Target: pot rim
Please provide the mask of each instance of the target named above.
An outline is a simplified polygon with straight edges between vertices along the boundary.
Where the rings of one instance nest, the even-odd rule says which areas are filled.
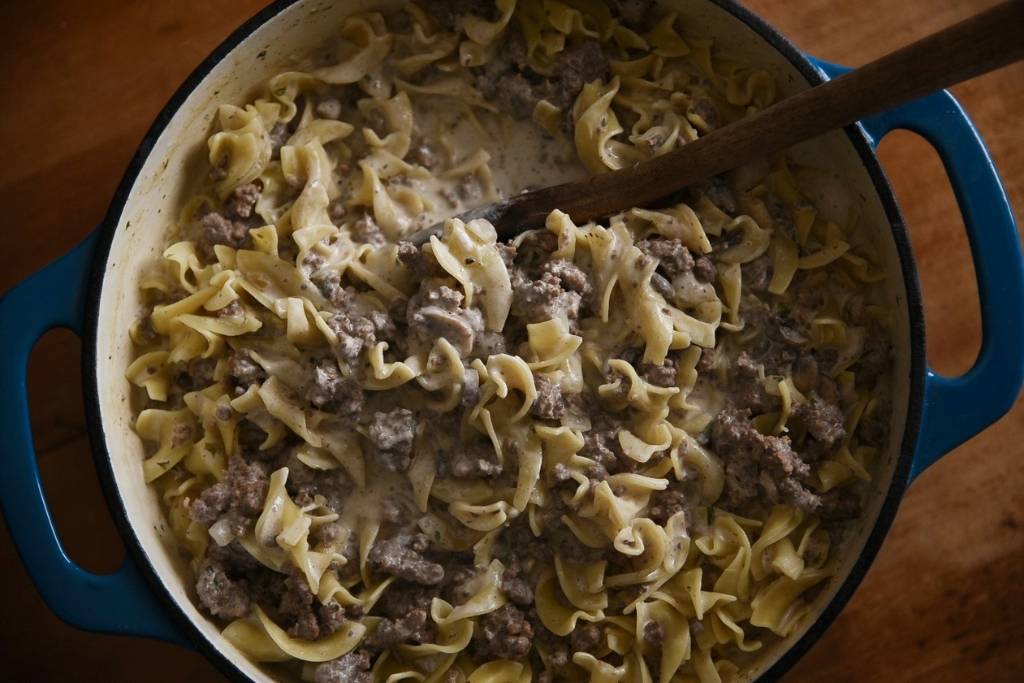
[[[235,29],[189,75],[164,106],[141,141],[116,190],[104,218],[96,230],[97,238],[85,301],[85,319],[82,353],[83,395],[88,433],[100,483],[113,519],[129,553],[183,635],[223,674],[233,681],[249,681],[243,670],[196,627],[159,576],[129,521],[127,508],[118,490],[112,462],[103,431],[99,395],[98,363],[99,313],[103,283],[114,235],[133,187],[156,142],[187,99],[214,67],[259,28],[299,0],[276,0]],[[855,124],[843,129],[868,173],[891,228],[900,263],[909,321],[909,350],[908,405],[904,431],[891,482],[862,549],[837,590],[803,635],[756,680],[775,681],[788,671],[817,642],[852,597],[882,546],[907,486],[921,422],[924,394],[925,366],[925,332],[923,306],[916,265],[906,229],[894,193],[861,125]],[[761,17],[734,0],[703,0],[723,9],[755,32],[792,64],[813,88],[827,79],[806,54]]]

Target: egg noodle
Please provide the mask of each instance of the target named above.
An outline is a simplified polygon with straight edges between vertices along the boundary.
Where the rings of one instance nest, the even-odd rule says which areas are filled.
[[[633,208],[599,223],[577,225],[560,210],[506,246],[486,221],[447,220],[443,234],[418,249],[400,240],[437,219],[535,184],[532,172],[509,181],[500,155],[533,145],[543,164],[575,177],[623,168],[674,149],[775,101],[776,85],[770,71],[731,61],[666,8],[591,0],[498,0],[492,3],[406,4],[397,12],[354,14],[339,25],[339,42],[268,81],[251,104],[221,104],[209,146],[210,175],[183,209],[161,260],[139,278],[148,307],[130,332],[138,352],[126,375],[139,392],[136,431],[148,447],[144,476],[161,494],[171,528],[192,563],[200,605],[224,624],[223,636],[278,677],[320,681],[718,681],[735,679],[769,641],[795,630],[835,568],[843,532],[859,514],[875,460],[888,441],[890,359],[888,321],[876,253],[857,216],[825,216],[801,188],[818,172],[780,158],[752,165],[652,208]],[[453,131],[463,128],[478,141],[467,147]]]

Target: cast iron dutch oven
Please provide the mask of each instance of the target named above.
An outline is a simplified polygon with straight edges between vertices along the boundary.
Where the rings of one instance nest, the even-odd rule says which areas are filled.
[[[46,602],[60,618],[81,629],[155,637],[202,650],[226,675],[238,679],[270,680],[219,635],[218,627],[195,608],[183,560],[177,554],[154,492],[143,484],[141,445],[131,428],[128,381],[123,377],[132,352],[127,330],[140,309],[135,276],[161,253],[166,228],[176,214],[189,179],[200,173],[217,103],[246,101],[253,87],[278,71],[288,55],[305,53],[326,41],[346,14],[383,3],[291,0],[275,3],[244,24],[207,58],[178,90],[142,142],[119,187],[103,224],[76,248],[8,292],[0,302],[0,431],[4,436],[4,476],[0,478],[0,502],[21,557]],[[1024,268],[1014,220],[1001,183],[983,142],[957,102],[945,91],[884,113],[800,147],[799,156],[835,169],[853,195],[863,197],[863,224],[883,227],[875,237],[894,292],[895,384],[891,450],[879,465],[875,492],[834,580],[818,595],[814,614],[788,638],[767,648],[750,677],[775,678],[794,664],[831,623],[861,581],[888,530],[907,486],[928,465],[999,418],[1015,402],[1024,372]],[[974,367],[960,378],[941,377],[926,367],[922,300],[906,229],[873,149],[885,134],[897,128],[917,132],[934,146],[945,164],[967,228],[977,276],[983,323],[983,346]],[[110,507],[131,555],[115,574],[99,576],[79,568],[63,551],[42,488],[29,425],[25,383],[27,358],[37,338],[53,327],[67,327],[82,336],[85,403],[96,464]],[[728,0],[675,1],[691,31],[716,37],[716,44],[748,62],[766,66],[775,72],[782,96],[813,86],[844,71],[804,54],[754,14]]]

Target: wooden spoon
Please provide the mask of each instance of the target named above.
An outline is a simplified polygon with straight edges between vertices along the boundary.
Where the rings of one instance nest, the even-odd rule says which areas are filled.
[[[696,139],[680,148],[634,166],[581,180],[531,191],[458,215],[464,222],[481,217],[492,223],[501,239],[507,239],[527,229],[542,225],[549,212],[561,208],[579,224],[637,206],[644,206],[681,189],[754,160],[773,156],[793,145],[884,110],[998,68],[1024,57],[1024,0],[1010,0],[972,18],[941,31],[828,82],[818,85]],[[415,233],[409,240],[420,245],[432,235],[440,235],[442,223]]]

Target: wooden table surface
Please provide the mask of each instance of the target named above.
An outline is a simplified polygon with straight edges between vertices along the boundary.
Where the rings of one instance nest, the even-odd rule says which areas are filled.
[[[0,200],[7,239],[0,253],[0,292],[68,250],[97,225],[144,131],[179,83],[232,29],[262,6],[262,0],[90,0],[0,4],[0,151]],[[787,677],[785,681],[1024,681],[1024,400],[988,431],[948,455],[913,484],[877,560],[858,592],[826,635]],[[43,604],[18,559],[5,529],[0,534],[0,601],[7,616],[0,621],[0,654],[6,680],[152,681],[216,681],[222,678],[198,653],[150,640],[80,633],[57,620]],[[959,214],[937,157],[921,139],[901,132],[885,140],[880,151],[910,227],[925,292],[929,359],[938,370],[954,374],[968,368],[979,347],[979,315],[971,262]],[[40,467],[69,553],[90,570],[111,571],[125,554],[99,491],[86,437],[80,388],[79,341],[68,332],[53,332],[42,340],[31,361],[29,380]],[[991,0],[913,0],[750,0],[749,5],[805,50],[832,61],[857,65],[993,4]],[[1016,65],[953,89],[986,139],[1021,223],[1024,201],[1024,65]]]

